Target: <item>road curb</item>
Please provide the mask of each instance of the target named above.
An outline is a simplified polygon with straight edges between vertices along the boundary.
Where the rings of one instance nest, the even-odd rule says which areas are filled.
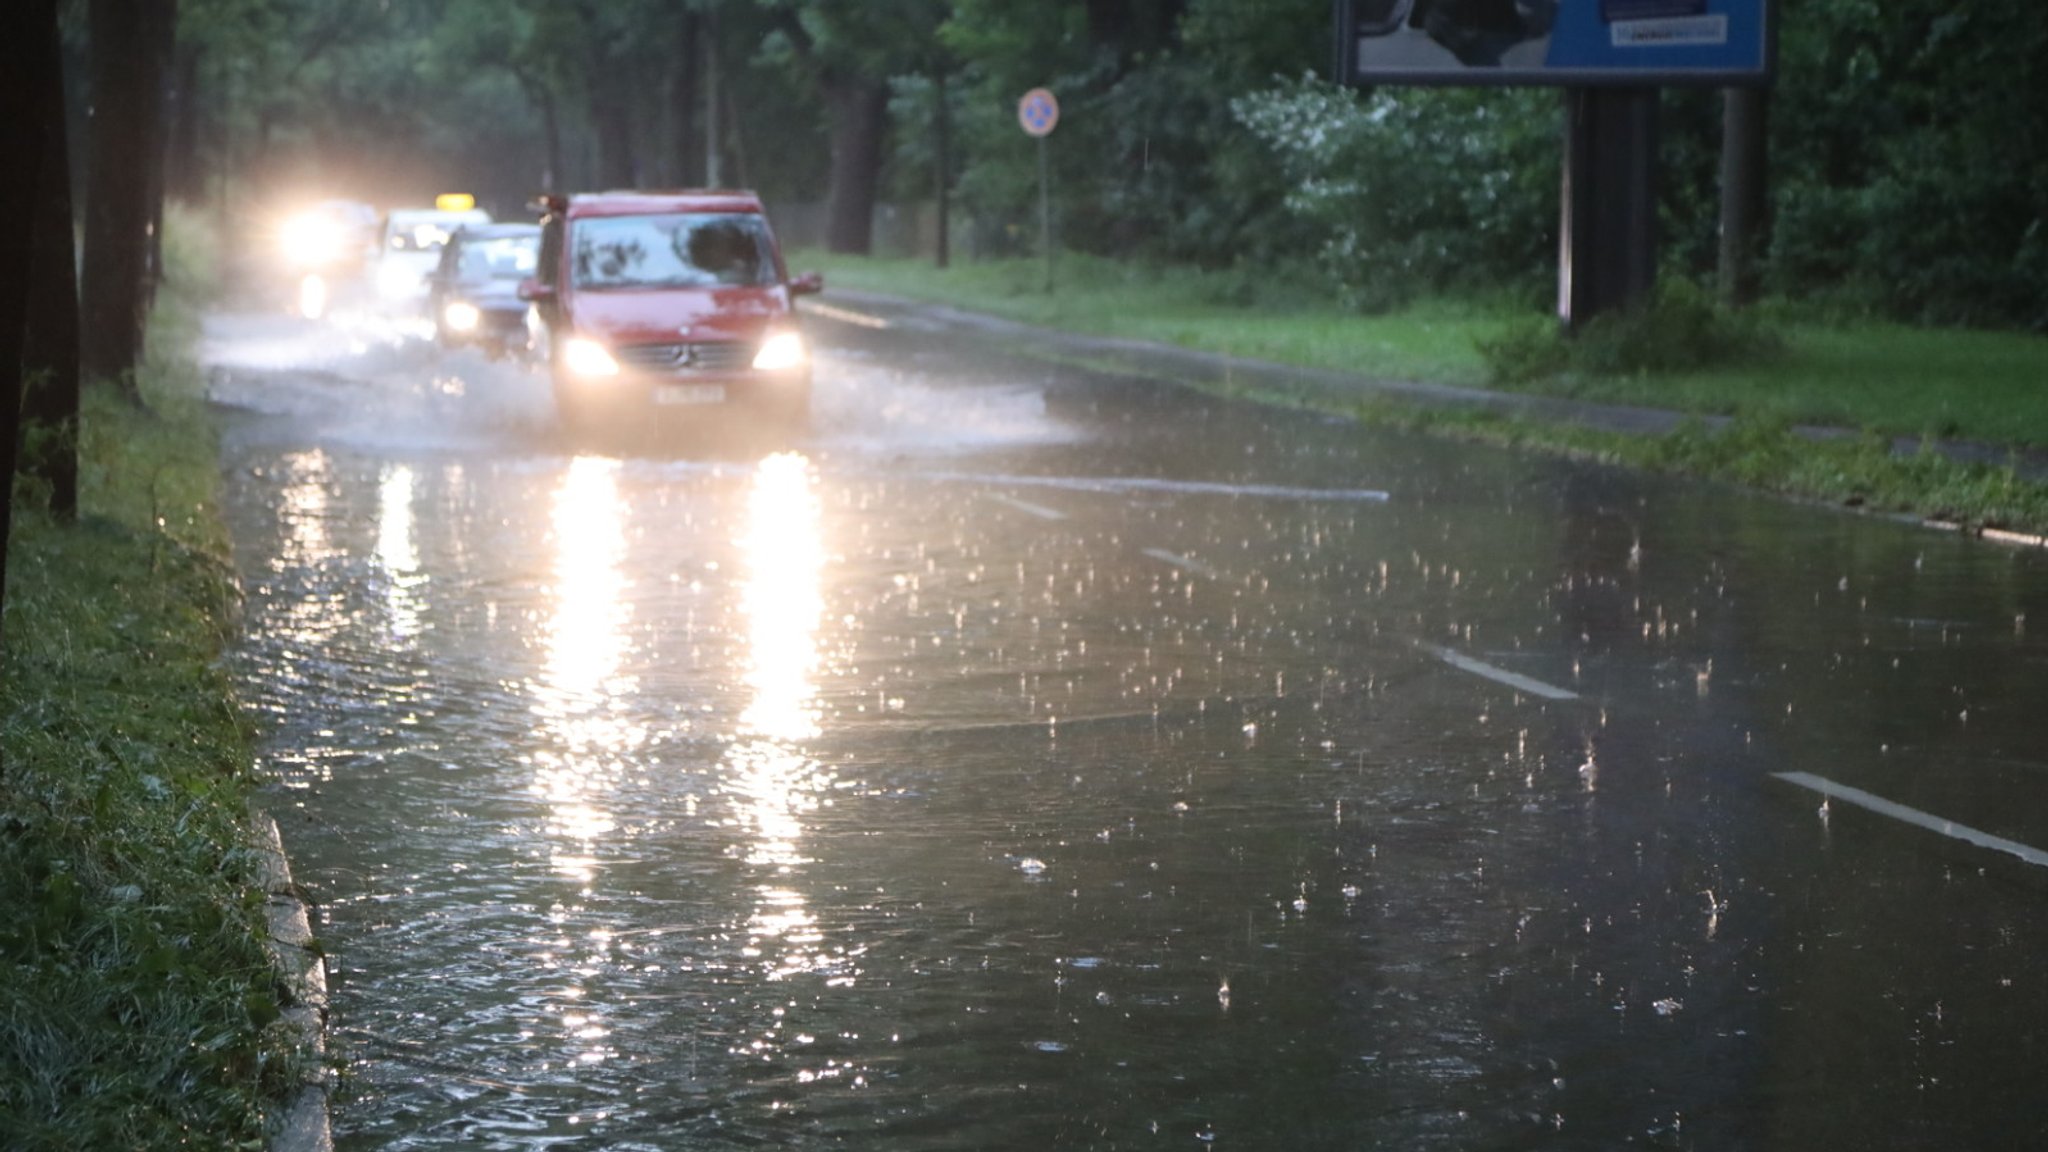
[[[251,810],[259,877],[266,899],[269,954],[290,999],[283,1016],[296,1035],[299,1050],[311,1057],[315,1065],[291,1096],[268,1145],[269,1152],[333,1152],[328,1095],[331,1081],[325,1066],[325,1025],[328,1008],[328,992],[323,959],[311,930],[308,905],[295,888],[276,820],[260,810]]]

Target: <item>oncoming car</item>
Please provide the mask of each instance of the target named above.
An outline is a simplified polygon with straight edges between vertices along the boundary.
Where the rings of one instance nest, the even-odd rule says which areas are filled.
[[[465,227],[454,234],[443,248],[439,266],[429,280],[428,310],[439,343],[444,347],[475,345],[494,356],[526,345],[525,304],[518,296],[518,286],[536,271],[540,229],[533,224],[493,224]]]
[[[761,203],[752,192],[709,192],[616,192],[545,198],[538,274],[520,289],[533,306],[528,315],[534,349],[550,366],[559,413],[570,427],[695,423],[713,415],[735,415],[787,430],[807,421],[811,389],[811,356],[794,318],[793,298],[822,290],[822,279],[814,274],[791,280]]]
[[[466,197],[439,199],[451,207],[394,209],[386,216],[381,231],[374,277],[377,294],[388,310],[398,314],[421,314],[428,292],[428,278],[437,268],[443,246],[459,228],[491,224],[491,215],[479,209],[452,205],[473,203]]]

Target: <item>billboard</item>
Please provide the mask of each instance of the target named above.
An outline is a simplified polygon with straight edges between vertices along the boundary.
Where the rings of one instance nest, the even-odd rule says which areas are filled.
[[[1774,62],[1772,0],[1336,0],[1341,81],[1351,84],[1526,85],[1578,86],[1767,85]]]

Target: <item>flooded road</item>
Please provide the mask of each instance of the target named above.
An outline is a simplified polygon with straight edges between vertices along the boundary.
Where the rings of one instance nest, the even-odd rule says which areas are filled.
[[[217,399],[237,407],[225,449],[228,509],[249,609],[237,665],[298,877],[313,893],[333,983],[342,1149],[717,1149],[2022,1148],[2048,1140],[2036,1079],[2048,1046],[2048,873],[2014,849],[2048,847],[2048,557],[1895,524],[1560,461],[1219,404],[1164,384],[1092,374],[902,313],[816,315],[817,431],[777,450],[612,457],[561,440],[539,376],[358,331],[222,316],[209,327]]]

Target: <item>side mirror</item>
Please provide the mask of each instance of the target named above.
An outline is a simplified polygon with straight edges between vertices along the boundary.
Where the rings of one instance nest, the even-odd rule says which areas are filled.
[[[824,289],[824,281],[821,273],[813,272],[796,277],[788,282],[788,291],[792,297],[822,293]]]
[[[536,278],[528,278],[520,282],[517,289],[517,295],[520,300],[531,303],[549,303],[555,300],[556,294],[554,287]]]

